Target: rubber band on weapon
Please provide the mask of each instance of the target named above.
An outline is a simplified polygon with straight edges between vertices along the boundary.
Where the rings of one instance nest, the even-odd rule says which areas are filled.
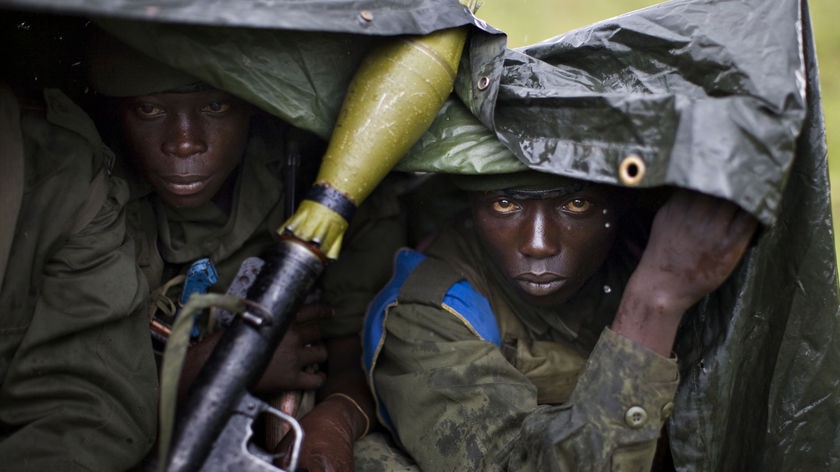
[[[345,221],[350,222],[357,208],[356,204],[344,193],[326,183],[317,183],[312,186],[307,194],[306,199],[320,204],[339,214]]]
[[[274,415],[289,424],[294,431],[294,441],[291,451],[288,470],[293,471],[298,470],[297,465],[298,462],[304,433],[298,421],[292,416],[263,402],[263,410]]]
[[[355,407],[363,416],[365,418],[366,424],[365,428],[362,434],[357,440],[364,438],[368,434],[370,427],[370,421],[369,417],[364,410],[353,398],[346,394],[338,392],[328,395],[325,400],[332,397],[338,397],[343,398],[347,400],[355,406]]]

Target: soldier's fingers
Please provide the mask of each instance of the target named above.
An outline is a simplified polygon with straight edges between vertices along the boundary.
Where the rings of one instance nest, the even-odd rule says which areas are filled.
[[[264,394],[275,393],[288,390],[312,390],[320,388],[326,380],[326,374],[323,372],[309,372],[301,370],[295,374],[293,381],[283,376],[275,376],[267,374],[262,377],[255,388],[255,392],[259,394]]]
[[[758,220],[751,214],[745,211],[741,210],[732,218],[728,228],[728,238],[734,251],[741,253],[745,251],[753,237],[759,225]]]
[[[304,323],[319,320],[330,318],[334,315],[334,310],[329,306],[322,304],[306,304],[301,306],[296,315],[296,321],[299,323]]]
[[[326,374],[323,372],[312,372],[312,373],[303,371],[299,377],[299,381],[302,390],[314,390],[320,388],[326,380]]]
[[[316,323],[308,323],[310,324],[299,325],[294,328],[297,333],[297,337],[301,344],[310,344],[318,342],[322,340],[322,336],[320,328]]]
[[[302,365],[320,364],[326,361],[328,357],[328,352],[325,346],[319,343],[320,344],[313,344],[308,346],[304,346],[299,353],[300,363]]]
[[[757,219],[750,213],[743,210],[739,210],[732,220],[730,226],[730,230],[732,234],[742,236],[747,236],[751,237],[757,228],[759,223]]]

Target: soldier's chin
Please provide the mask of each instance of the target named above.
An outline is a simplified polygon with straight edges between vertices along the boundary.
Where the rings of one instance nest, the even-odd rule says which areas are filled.
[[[522,292],[534,297],[543,297],[550,296],[562,290],[566,283],[565,279],[558,278],[545,282],[539,282],[517,279],[516,282]]]
[[[185,195],[179,195],[166,192],[159,192],[158,195],[163,203],[172,208],[184,209],[195,208],[202,206],[210,200],[210,198],[200,193]]]
[[[570,296],[562,287],[552,290],[546,290],[545,288],[526,290],[521,285],[517,285],[517,292],[522,300],[531,305],[543,308],[548,308],[555,307],[559,304],[564,302],[570,298]]]

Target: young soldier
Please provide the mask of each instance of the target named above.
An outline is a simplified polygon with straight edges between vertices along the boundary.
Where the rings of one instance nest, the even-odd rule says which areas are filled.
[[[209,257],[219,278],[208,290],[224,292],[236,278],[241,262],[276,245],[277,230],[288,217],[299,190],[308,190],[320,159],[323,145],[284,123],[263,113],[228,93],[211,87],[182,72],[170,68],[105,36],[97,39],[91,57],[93,86],[106,100],[105,104],[120,139],[115,146],[128,169],[134,190],[129,209],[130,227],[139,241],[137,258],[153,290],[153,300],[164,306],[177,306],[181,285],[172,290],[168,281],[182,277],[192,264]],[[294,390],[320,389],[318,404],[300,420],[306,435],[300,465],[311,470],[352,470],[352,443],[367,432],[373,409],[360,367],[359,331],[366,304],[387,280],[389,262],[394,250],[402,244],[403,227],[396,201],[375,194],[360,207],[346,236],[341,256],[327,267],[318,285],[321,305],[306,306],[282,342],[256,391],[265,395]],[[203,362],[219,335],[200,333],[199,340],[189,352],[185,372],[186,384]],[[328,322],[319,326],[305,322],[321,319],[334,313]],[[311,372],[309,367],[326,361],[324,372]]]
[[[457,182],[469,192],[471,213],[452,228],[445,229],[424,254],[405,249],[398,255],[394,278],[371,306],[365,328],[365,363],[382,419],[421,470],[650,470],[662,426],[670,413],[679,378],[676,360],[670,355],[677,328],[686,310],[726,280],[746,249],[757,222],[730,202],[678,189],[657,212],[641,259],[623,221],[634,211],[616,188],[532,171],[506,175],[462,177]]]

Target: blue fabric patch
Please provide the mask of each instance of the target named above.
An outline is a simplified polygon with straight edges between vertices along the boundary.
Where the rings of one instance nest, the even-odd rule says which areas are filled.
[[[363,336],[363,366],[369,379],[384,331],[385,309],[397,300],[399,293],[407,278],[427,256],[410,249],[402,249],[397,253],[393,277],[371,303],[364,321]],[[473,288],[468,281],[463,279],[453,284],[444,297],[443,303],[455,310],[478,333],[479,337],[501,347],[501,337],[494,314],[487,299]],[[376,394],[374,386],[371,386],[380,416],[390,430],[394,429],[386,408],[381,403]]]

